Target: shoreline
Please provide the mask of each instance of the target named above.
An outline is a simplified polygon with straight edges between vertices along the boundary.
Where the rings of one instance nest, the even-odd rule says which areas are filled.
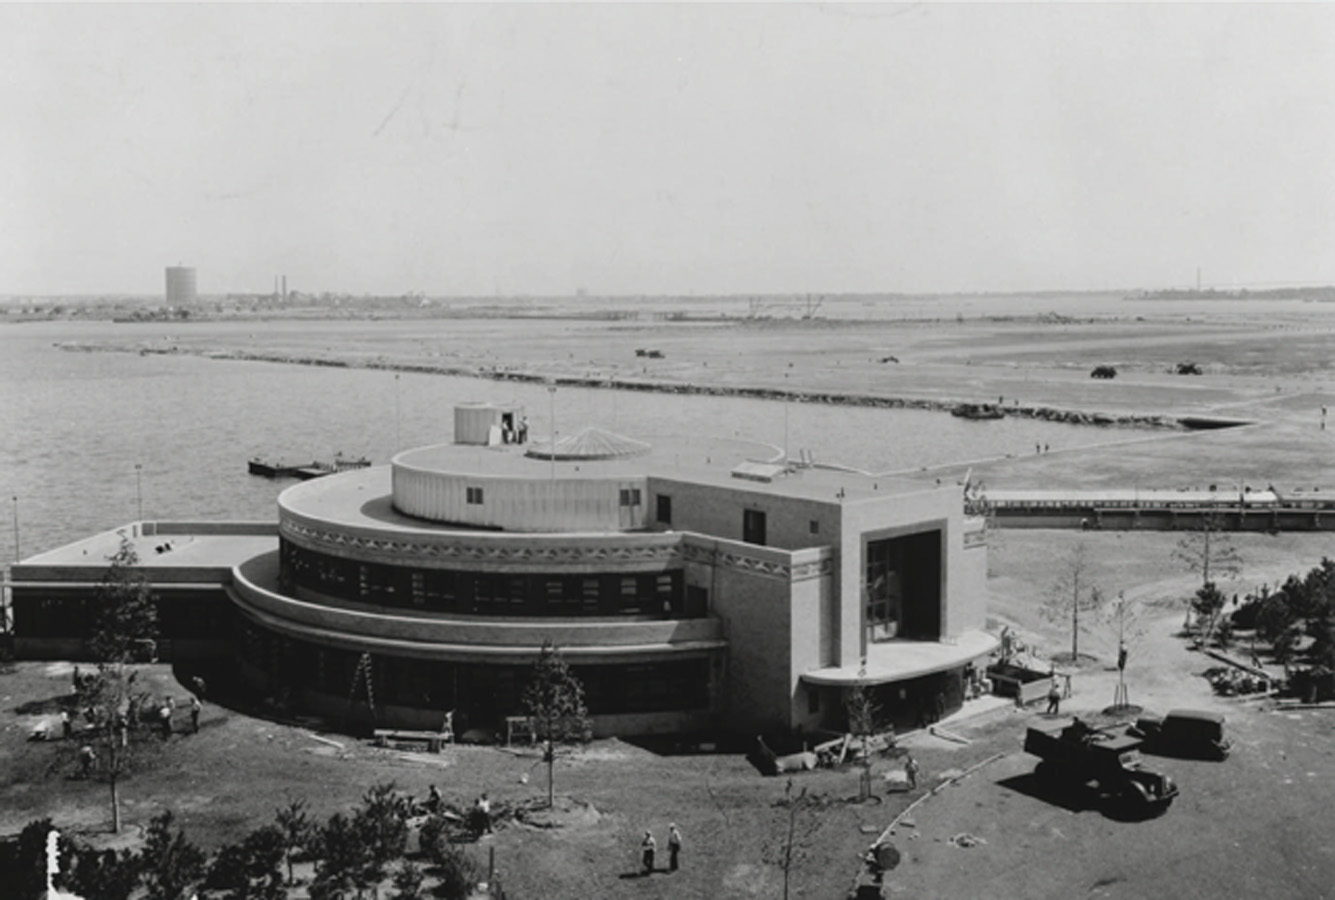
[[[58,342],[53,346],[65,352],[108,352],[147,355],[185,355],[217,360],[373,370],[472,378],[569,387],[778,400],[838,406],[951,412],[964,401],[944,400],[829,391],[811,391],[742,385],[705,385],[692,382],[651,381],[575,375],[553,375],[483,366],[446,366],[373,360],[365,361],[240,350],[212,350]],[[1214,428],[1250,424],[1250,420],[1214,420],[1207,417],[1125,413],[1114,414],[1037,405],[999,407],[1003,415],[1075,425],[1162,431],[1190,431],[1197,427]],[[1201,426],[1188,425],[1188,420],[1215,423]]]

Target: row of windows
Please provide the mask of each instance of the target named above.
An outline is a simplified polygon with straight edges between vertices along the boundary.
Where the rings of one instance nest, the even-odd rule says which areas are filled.
[[[455,613],[525,616],[587,616],[650,615],[677,618],[705,616],[708,610],[685,595],[681,570],[652,573],[567,575],[547,574],[509,574],[414,568],[348,560],[311,551],[284,540],[281,544],[281,576],[284,587],[302,587],[337,597],[393,607]]]
[[[14,628],[17,636],[34,638],[90,638],[96,631],[101,604],[91,594],[69,595],[25,596],[20,591],[13,601]],[[210,639],[223,634],[230,608],[228,599],[220,591],[212,596],[155,594],[159,639]]]
[[[285,686],[366,700],[368,681],[376,704],[456,711],[456,729],[461,717],[475,723],[496,722],[505,716],[522,714],[522,695],[532,672],[529,665],[437,662],[369,655],[369,668],[358,652],[321,646],[272,634],[251,623],[242,621],[237,648],[246,660]],[[706,658],[681,661],[570,667],[585,689],[586,706],[591,714],[658,712],[704,709],[709,706],[709,663]]]
[[[642,505],[642,491],[638,488],[619,489],[619,505],[625,507]],[[482,487],[466,487],[466,503],[470,505],[482,505],[484,501],[484,491]],[[662,508],[661,502],[664,498],[660,498],[660,512]],[[662,519],[660,514],[660,521],[667,521]],[[670,499],[668,502],[670,511]]]

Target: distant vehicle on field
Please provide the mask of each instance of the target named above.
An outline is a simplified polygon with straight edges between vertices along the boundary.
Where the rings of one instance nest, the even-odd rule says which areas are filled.
[[[1109,379],[1115,378],[1117,374],[1116,368],[1110,365],[1097,365],[1091,372],[1091,378]]]
[[[1231,743],[1224,735],[1223,729],[1225,718],[1222,714],[1207,711],[1180,709],[1171,711],[1165,716],[1143,715],[1127,732],[1143,739],[1142,749],[1146,752],[1160,755],[1223,760],[1229,755]]]

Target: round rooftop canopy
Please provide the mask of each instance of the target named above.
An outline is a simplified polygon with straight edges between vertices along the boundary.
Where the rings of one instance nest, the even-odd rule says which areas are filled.
[[[534,442],[526,451],[526,455],[533,458],[577,461],[582,460],[605,460],[629,458],[647,454],[652,448],[650,444],[620,435],[595,427],[587,427],[574,435],[556,439],[554,449],[551,440]]]

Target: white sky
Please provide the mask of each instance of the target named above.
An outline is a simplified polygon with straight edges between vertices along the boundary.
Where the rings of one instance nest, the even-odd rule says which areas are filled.
[[[921,5],[134,5],[0,5],[0,293],[161,293],[164,265],[196,265],[201,293],[269,290],[282,272],[294,290],[389,293],[652,293],[1013,290],[1188,285],[1202,266],[1206,282],[1224,286],[1335,279],[1335,7],[1324,5],[1045,4]]]

